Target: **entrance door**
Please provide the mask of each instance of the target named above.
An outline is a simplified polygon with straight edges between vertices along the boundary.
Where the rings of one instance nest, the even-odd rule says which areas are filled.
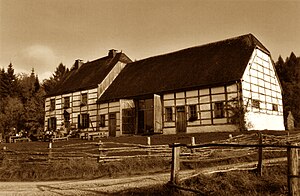
[[[185,107],[183,106],[180,106],[176,107],[176,132],[179,133],[185,133],[186,131],[186,124],[187,124],[186,120],[186,116]]]
[[[114,113],[110,113],[109,116],[109,136],[111,136],[115,137],[116,135],[116,114]]]
[[[145,115],[143,110],[139,110],[141,111],[138,111],[138,134],[143,134],[145,131]]]

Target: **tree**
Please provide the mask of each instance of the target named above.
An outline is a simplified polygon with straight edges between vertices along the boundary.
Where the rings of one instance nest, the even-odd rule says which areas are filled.
[[[287,58],[285,64],[286,64],[288,79],[287,77],[286,82],[297,83],[299,82],[298,77],[298,73],[299,75],[297,68],[298,67],[300,67],[299,61],[298,60],[294,53],[292,52],[289,58]]]
[[[300,127],[300,78],[299,80],[300,72],[300,60],[299,56],[298,59],[295,54],[292,52],[290,56],[289,56],[284,62],[281,56],[279,56],[278,60],[275,64],[275,67],[283,89],[283,102],[284,108],[283,112],[284,112],[285,125],[286,125],[286,121],[289,111],[291,111],[294,117],[295,121],[295,127]]]
[[[280,55],[278,59],[278,60],[275,64],[276,69],[277,73],[280,78],[281,81],[286,81],[287,79],[287,73],[285,67],[285,63],[282,57]]]
[[[0,127],[4,135],[10,134],[14,129],[18,130],[22,125],[20,120],[24,112],[24,108],[22,102],[19,98],[15,97],[11,97],[7,96],[4,101],[3,99],[2,101],[4,104],[0,113]]]
[[[18,84],[16,76],[15,77],[13,66],[11,62],[8,66],[7,71],[6,73],[4,70],[1,70],[0,90],[1,97],[5,97],[10,96],[12,97],[18,94],[20,89],[18,88]]]
[[[24,130],[28,132],[44,128],[43,127],[44,119],[44,99],[45,93],[44,89],[40,86],[38,78],[35,74],[33,68],[30,75],[24,74],[15,75],[12,64],[10,64],[6,72],[5,72],[4,68],[0,70],[0,94],[1,98],[0,103],[0,129],[5,135],[9,134],[13,132],[13,130],[19,131]]]
[[[43,87],[46,93],[50,93],[55,87],[58,83],[63,81],[67,76],[69,72],[69,70],[66,66],[61,63],[60,63],[56,69],[56,70],[53,75],[53,76],[48,79],[44,80],[43,83]]]
[[[65,78],[69,71],[67,67],[66,69],[66,66],[61,63],[60,63],[56,69],[56,70],[53,75],[54,80],[58,82],[59,82],[65,79]]]
[[[44,95],[45,95],[44,91],[40,90],[32,97],[28,100],[26,102],[23,106],[24,106],[24,114],[21,119],[23,127],[21,128],[26,130],[30,133],[34,132],[35,130],[39,130],[43,129],[44,119]]]
[[[29,132],[40,129],[42,129],[44,121],[44,103],[45,97],[44,99],[45,94],[44,89],[40,88],[39,81],[37,75],[36,77],[33,69],[32,72],[30,76],[23,74],[19,79],[20,86],[22,86],[22,92],[21,97],[24,109],[24,113],[20,119],[21,123],[22,121],[22,126],[18,128],[25,130]]]

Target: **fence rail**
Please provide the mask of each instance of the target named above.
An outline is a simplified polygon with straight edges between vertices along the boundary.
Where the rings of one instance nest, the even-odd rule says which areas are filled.
[[[262,162],[263,158],[262,154],[263,152],[263,148],[283,148],[287,149],[287,168],[288,174],[287,172],[288,194],[290,196],[299,196],[300,193],[299,188],[299,184],[298,180],[300,179],[299,170],[299,156],[298,149],[300,149],[300,146],[297,145],[297,143],[292,144],[290,143],[286,145],[276,144],[262,144],[262,137],[260,134],[258,144],[235,144],[217,143],[197,144],[191,143],[193,144],[186,144],[174,143],[169,145],[172,149],[172,162],[171,169],[170,184],[176,185],[176,188],[179,181],[178,177],[180,169],[180,147],[185,147],[192,150],[197,148],[214,147],[219,147],[226,148],[224,147],[239,148],[258,148],[258,159],[257,170],[259,175],[262,175]]]
[[[240,148],[247,147],[253,148],[258,147],[268,147],[285,148],[289,148],[287,147],[294,148],[300,148],[300,146],[294,145],[285,145],[267,144],[223,144],[215,143],[199,144],[195,145],[187,144],[173,143],[175,144],[170,144],[169,147],[181,147],[194,148],[211,147],[242,147]]]

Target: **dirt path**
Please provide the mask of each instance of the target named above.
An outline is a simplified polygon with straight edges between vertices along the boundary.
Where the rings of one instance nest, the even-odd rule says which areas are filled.
[[[123,190],[131,188],[136,188],[149,186],[151,185],[164,184],[168,182],[170,178],[170,173],[164,173],[160,174],[156,174],[142,176],[126,177],[115,179],[100,179],[81,181],[83,180],[62,181],[40,182],[0,182],[0,195],[14,195],[22,196],[29,195],[27,196],[38,195],[54,195],[52,196],[61,195],[69,196],[74,195],[105,195],[117,193]],[[253,168],[257,162],[253,162],[249,163],[241,163],[229,165],[220,166],[216,167],[204,168],[197,170],[180,171],[179,179],[183,180],[192,176],[200,173],[204,174],[208,174],[216,172],[240,169]],[[264,164],[273,163],[287,160],[284,158],[277,158],[275,159],[264,160]]]

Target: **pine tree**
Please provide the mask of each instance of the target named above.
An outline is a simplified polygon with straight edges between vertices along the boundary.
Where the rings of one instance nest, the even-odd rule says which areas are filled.
[[[61,62],[56,69],[56,70],[53,75],[54,80],[58,82],[59,82],[63,80],[64,80],[65,76],[67,75],[69,71],[66,67],[67,66],[64,66]]]
[[[3,69],[1,72],[1,77],[0,92],[2,97],[4,97],[11,96],[11,97],[15,96],[19,93],[18,82],[16,76],[15,77],[13,66],[11,62],[8,66],[7,71],[8,72],[3,72]]]
[[[298,60],[295,54],[292,52],[290,56],[290,57],[287,58],[285,64],[286,64],[285,67],[286,65],[287,74],[288,78],[286,78],[285,82],[297,83],[298,81],[297,64],[299,64]]]
[[[275,64],[276,70],[280,80],[283,90],[283,97],[284,113],[284,117],[285,121],[286,121],[289,111],[291,111],[294,117],[295,121],[295,127],[300,127],[300,82],[299,78],[300,66],[300,62],[299,57],[297,58],[295,54],[292,52],[290,56],[288,58],[287,57],[285,63],[283,60],[280,55],[278,60]]]
[[[53,76],[48,79],[44,80],[43,83],[43,87],[45,91],[47,94],[51,92],[55,87],[58,83],[63,82],[63,81],[67,76],[69,72],[69,70],[66,66],[61,63],[60,63],[56,69],[56,70],[53,75]]]

